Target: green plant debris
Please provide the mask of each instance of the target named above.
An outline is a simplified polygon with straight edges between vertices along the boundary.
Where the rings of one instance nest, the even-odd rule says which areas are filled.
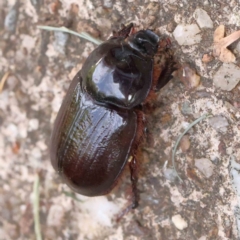
[[[37,174],[35,178],[33,189],[34,198],[33,201],[33,208],[34,222],[34,226],[36,238],[38,240],[42,240],[41,231],[40,223],[39,210],[39,179],[39,175]]]
[[[37,26],[37,28],[50,31],[58,31],[67,33],[72,34],[79,37],[87,40],[97,45],[99,45],[104,42],[99,39],[97,39],[88,34],[89,33],[84,32],[78,33],[65,27],[57,27],[47,26],[39,25],[41,26]]]
[[[176,151],[180,142],[182,138],[191,128],[204,119],[205,119],[211,116],[211,114],[204,114],[193,122],[185,129],[183,133],[178,136],[180,137],[178,137],[173,149],[172,154],[172,163],[174,170],[175,171],[177,176],[181,182],[183,182],[182,178],[179,175],[176,169],[175,162],[175,157]]]

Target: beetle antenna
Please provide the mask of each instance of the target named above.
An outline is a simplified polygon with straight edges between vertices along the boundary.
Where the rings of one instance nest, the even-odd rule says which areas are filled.
[[[127,26],[123,25],[123,28],[119,31],[114,33],[112,37],[111,38],[119,37],[123,37],[124,39],[128,37],[131,32],[131,31],[133,27],[133,23],[128,24]]]

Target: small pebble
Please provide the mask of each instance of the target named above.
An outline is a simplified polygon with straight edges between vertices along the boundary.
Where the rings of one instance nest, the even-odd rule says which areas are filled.
[[[182,230],[188,227],[188,223],[183,219],[181,215],[177,214],[179,215],[176,215],[172,216],[172,221],[173,223],[177,229]]]
[[[65,53],[65,49],[69,36],[69,34],[67,33],[56,31],[54,33],[55,38],[54,45],[53,43],[55,51],[59,52],[59,53],[63,54]]]
[[[15,142],[18,135],[18,128],[15,124],[11,123],[4,129],[3,133],[4,131],[4,135],[8,138],[8,141]]]
[[[236,162],[236,157],[232,155],[230,158],[230,173],[232,176],[232,182],[233,186],[236,191],[237,194],[240,198],[240,183],[239,185],[240,179],[240,173],[239,175],[240,168],[240,164]]]
[[[195,160],[195,164],[196,168],[208,178],[212,176],[214,170],[214,166],[212,162],[209,159],[203,158],[199,159],[197,159]]]
[[[181,105],[181,111],[183,115],[189,115],[193,113],[193,110],[190,102],[188,101],[184,101]]]
[[[218,131],[219,130],[221,130],[221,128],[224,128],[228,126],[229,125],[227,119],[225,117],[221,116],[215,116],[209,119],[209,123],[214,129]]]
[[[63,207],[62,207],[58,205],[52,205],[49,210],[47,220],[47,224],[50,226],[61,226],[64,216],[64,211]]]
[[[113,1],[111,0],[103,0],[103,6],[106,8],[112,8],[113,6]]]
[[[184,63],[177,70],[173,72],[172,76],[179,79],[184,84],[186,88],[191,89],[198,87],[200,83],[200,76],[196,73],[195,69],[192,69],[188,64]]]
[[[10,32],[14,32],[16,28],[16,25],[18,17],[18,4],[15,4],[10,10],[6,16],[4,21],[4,25],[5,29],[9,31]]]
[[[213,156],[212,158],[211,156],[211,161],[212,161],[214,165],[218,165],[220,161],[221,160],[217,157]]]
[[[174,182],[177,177],[176,171],[175,170],[170,168],[166,168],[165,170],[164,168],[163,174],[164,172],[164,177],[168,180],[172,182]]]
[[[200,34],[200,30],[197,24],[186,25],[180,24],[175,28],[175,29],[173,33],[174,38],[175,38],[179,45],[191,45],[196,44],[200,42],[202,38]]]
[[[53,1],[50,5],[51,14],[52,13],[56,13],[57,15],[59,8],[60,10],[61,4],[62,3],[58,0]]]
[[[195,19],[200,27],[201,28],[213,28],[213,23],[211,19],[205,10],[204,10],[200,8],[196,9],[193,15]]]
[[[182,151],[182,152],[186,152],[190,147],[190,143],[189,136],[188,135],[184,135],[181,140],[180,143],[180,147]]]
[[[213,82],[215,86],[223,90],[230,91],[239,83],[240,79],[240,68],[234,64],[232,63],[223,63],[223,64],[214,75],[213,78]]]
[[[42,4],[42,0],[30,0],[31,3],[36,10],[39,11],[39,9]]]
[[[202,236],[197,240],[207,240],[207,237],[206,236]]]
[[[212,61],[213,60],[213,56],[208,54],[204,54],[202,58],[202,62],[204,63],[208,63]]]
[[[166,161],[163,167],[163,171],[164,177],[168,180],[172,182],[176,181],[175,180],[178,176],[176,172],[173,168],[167,168],[168,161]]]
[[[154,15],[158,13],[159,13],[160,7],[159,3],[155,2],[150,2],[146,8],[146,9],[148,12],[148,16]]]
[[[177,23],[171,22],[169,23],[168,24],[166,28],[166,30],[170,32],[171,34],[173,32],[176,26],[175,24]]]
[[[29,52],[34,48],[36,47],[36,39],[33,37],[28,35],[22,34],[21,33],[22,43],[22,47],[23,47],[29,50]]]
[[[17,85],[19,82],[19,81],[16,76],[12,75],[10,75],[7,80],[6,85],[7,85],[9,90],[11,91],[14,90],[14,89]]]
[[[28,125],[28,131],[33,131],[38,129],[39,125],[39,120],[37,119],[30,119],[28,123],[29,127]]]
[[[240,184],[239,186],[240,177],[239,173],[240,169],[240,164],[235,161],[235,156],[231,156],[230,162],[231,162],[230,168],[230,172],[232,180],[233,187],[235,190],[236,194],[239,200],[240,194]],[[235,209],[235,213],[234,213],[236,221],[237,229],[240,229],[240,210],[239,206],[236,206]]]

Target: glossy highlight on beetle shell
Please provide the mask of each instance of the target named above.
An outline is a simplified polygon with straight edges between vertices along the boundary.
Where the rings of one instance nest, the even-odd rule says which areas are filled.
[[[77,74],[71,83],[69,89],[60,109],[55,122],[51,140],[51,159],[53,167],[58,171],[68,186],[78,193],[88,196],[96,196],[106,194],[114,187],[126,164],[130,156],[134,154],[135,146],[139,138],[138,134],[141,120],[135,108],[144,102],[153,86],[153,58],[158,49],[159,37],[153,32],[149,30],[142,30],[128,36],[128,32],[130,32],[132,25],[125,27],[130,30],[125,34],[125,29],[119,32],[118,36],[114,36],[96,48],[90,55],[81,69]],[[134,165],[136,161],[135,159],[130,167],[132,176],[133,189],[136,189],[137,178],[134,172]],[[135,202],[132,207],[137,207],[137,196]]]

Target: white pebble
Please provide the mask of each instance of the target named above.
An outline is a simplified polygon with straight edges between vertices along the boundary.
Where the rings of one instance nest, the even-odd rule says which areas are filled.
[[[219,130],[221,130],[221,128],[224,128],[228,126],[229,125],[227,119],[225,117],[221,116],[215,116],[209,119],[209,123],[214,129],[218,131]]]
[[[193,15],[195,19],[200,27],[201,28],[213,28],[213,23],[211,19],[205,10],[204,10],[200,8],[196,9]]]
[[[8,141],[15,142],[18,135],[18,128],[15,124],[11,123],[10,123],[3,132],[4,132],[4,134],[8,139]]]
[[[47,219],[47,224],[50,226],[60,226],[62,223],[64,216],[64,210],[62,206],[56,205],[52,205],[49,210],[49,211]]]
[[[206,236],[202,236],[197,240],[207,240],[207,237]]]
[[[232,182],[233,186],[235,189],[238,196],[240,196],[240,183],[239,185],[240,179],[240,173],[239,175],[240,168],[240,164],[236,162],[236,157],[232,155],[231,157],[230,155],[230,172],[232,176]]]
[[[28,125],[28,131],[33,131],[38,129],[39,125],[39,120],[37,119],[30,119],[28,123],[29,127]]]
[[[193,24],[189,25],[179,24],[175,29],[173,33],[173,35],[177,42],[181,45],[192,45],[200,42],[202,38],[200,34],[200,30],[197,24]]]
[[[63,99],[62,95],[58,94],[56,94],[51,104],[53,112],[56,112],[56,114],[59,110],[62,103]]]
[[[182,230],[188,227],[188,223],[183,219],[181,215],[177,214],[179,215],[175,215],[172,217],[172,221],[176,228],[180,230]]]
[[[82,212],[87,212],[90,217],[99,223],[103,226],[110,227],[112,227],[114,216],[120,211],[118,206],[113,202],[108,200],[105,196],[100,196],[102,197],[92,198],[78,198],[81,199],[87,199],[87,201],[85,201],[81,204],[81,208]]]
[[[239,67],[232,63],[223,63],[223,64],[218,70],[213,77],[213,82],[215,86],[222,89],[223,90],[230,91],[237,85],[240,80],[240,69]]]
[[[27,127],[25,123],[26,122],[22,122],[18,124],[19,133],[19,137],[24,138],[28,137],[27,136]]]
[[[212,162],[209,159],[203,158],[199,159],[196,159],[195,161],[195,165],[198,169],[201,172],[208,178],[212,176],[214,170],[214,166]]]
[[[239,186],[240,178],[239,172],[240,170],[240,164],[235,160],[237,160],[235,156],[233,155],[231,156],[230,157],[230,173],[232,177],[232,183],[238,197],[239,200],[240,194],[240,184]],[[238,229],[240,229],[240,216],[239,211],[236,211],[235,213],[236,221]]]
[[[22,47],[26,47],[25,48],[30,50],[36,47],[36,39],[33,37],[28,35],[22,34],[21,33],[22,43]]]
[[[168,161],[167,160],[164,164],[163,169],[164,176],[167,180],[172,181],[173,181],[177,178],[177,174],[175,170],[171,168],[167,168]]]

